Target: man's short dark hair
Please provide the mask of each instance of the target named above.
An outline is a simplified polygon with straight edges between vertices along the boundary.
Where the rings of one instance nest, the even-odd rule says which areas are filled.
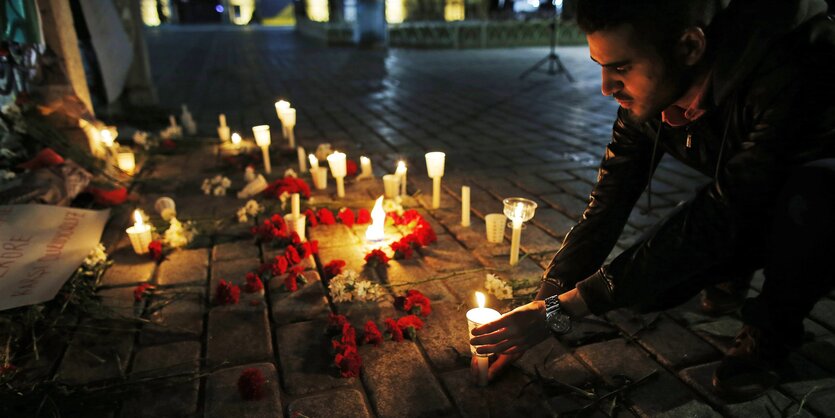
[[[624,24],[631,24],[638,38],[653,47],[663,56],[667,55],[684,30],[693,26],[706,27],[722,0],[578,0],[576,12],[578,26],[587,34],[615,28]]]

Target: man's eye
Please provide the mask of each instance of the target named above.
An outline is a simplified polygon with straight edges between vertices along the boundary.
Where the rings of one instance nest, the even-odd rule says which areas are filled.
[[[623,67],[617,67],[616,66],[615,71],[622,74],[627,72],[629,69],[629,67],[625,66],[621,66]]]

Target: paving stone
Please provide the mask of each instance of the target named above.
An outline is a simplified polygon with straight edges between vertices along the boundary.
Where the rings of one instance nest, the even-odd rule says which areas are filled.
[[[138,348],[135,354],[131,374],[133,378],[152,375],[157,376],[171,375],[192,372],[196,372],[200,367],[201,345],[198,341],[184,341]]]
[[[724,317],[715,321],[702,323],[693,326],[690,328],[696,332],[721,351],[724,352],[730,347],[734,339],[743,325],[741,321],[737,319],[728,317]]]
[[[554,338],[548,338],[526,351],[524,355],[516,362],[516,366],[525,372],[527,376],[536,376],[538,371],[541,376],[567,384],[579,387],[595,379],[594,375],[585,367],[558,341]]]
[[[523,230],[520,240],[520,246],[523,253],[542,253],[553,254],[562,246],[562,239],[550,235],[535,225],[528,223]],[[509,228],[508,233],[513,232]]]
[[[194,377],[185,377],[154,380],[153,384],[142,385],[137,393],[132,393],[123,404],[120,417],[145,417],[149,416],[160,417],[183,417],[196,415],[198,404],[198,396],[200,381],[197,377],[197,369],[194,369]]]
[[[551,416],[536,385],[525,386],[529,380],[516,370],[512,370],[493,381],[485,388],[478,387],[473,381],[470,368],[443,373],[441,378],[448,392],[453,399],[459,414],[463,417],[506,417],[515,416],[538,417],[547,417]]]
[[[359,273],[363,272],[365,264],[364,258],[367,253],[363,247],[355,245],[350,246],[328,247],[320,248],[319,258],[323,266],[335,260],[342,260],[346,262],[345,269],[351,269]]]
[[[590,408],[584,409],[590,401],[583,399],[579,399],[579,396],[572,396],[571,394],[561,395],[548,398],[547,403],[550,411],[556,416],[571,416],[582,410],[583,416],[587,416],[591,418],[601,418],[613,416],[620,418],[632,417],[636,416],[628,410],[620,408],[613,414],[604,413],[598,409],[594,408]]]
[[[288,410],[291,416],[303,416],[313,418],[359,418],[366,417],[370,418],[373,416],[368,407],[361,392],[353,389],[346,389],[330,391],[324,394],[311,396],[295,400],[289,404]]]
[[[307,283],[294,292],[287,292],[283,287],[283,280],[274,277],[270,282],[270,291],[273,320],[276,325],[282,325],[297,322],[319,319],[325,319],[330,311],[324,288],[317,272],[313,271],[304,272]]]
[[[599,374],[609,383],[614,383],[615,376],[621,375],[626,376],[634,381],[657,371],[657,376],[632,389],[627,397],[633,404],[634,409],[639,415],[650,416],[666,411],[686,403],[693,399],[693,394],[677,379],[651,360],[643,351],[623,340],[613,340],[581,347],[576,350],[576,354],[586,365]]]
[[[221,279],[241,286],[246,282],[245,277],[247,273],[257,271],[260,265],[259,259],[253,258],[248,258],[246,259],[240,259],[224,261],[220,261],[212,263],[210,288],[213,294],[218,285]]]
[[[247,259],[259,259],[259,249],[251,240],[240,240],[222,243],[214,246],[212,253],[212,262]]]
[[[141,283],[151,280],[156,267],[156,263],[148,257],[144,255],[137,255],[129,244],[117,247],[118,249],[109,253],[109,257],[113,260],[113,264],[109,266],[102,277],[102,285],[109,286],[114,286]]]
[[[835,372],[835,356],[831,355],[835,352],[835,337],[831,337],[824,340],[814,341],[804,344],[800,351],[808,358],[818,365],[832,372]]]
[[[419,333],[419,342],[434,368],[438,370],[447,370],[469,366],[470,349],[468,328],[466,318],[467,307],[454,303],[443,302],[432,304],[432,313],[429,317],[424,319],[425,326]]]
[[[531,222],[555,236],[560,237],[564,237],[573,226],[576,225],[577,220],[566,215],[552,208],[537,208],[535,215]]]
[[[554,193],[558,188],[552,183],[534,175],[523,175],[515,178],[514,180],[518,186],[531,193],[538,194]]]
[[[443,211],[438,211],[435,215],[451,234],[468,249],[474,249],[485,245],[486,241],[486,229],[484,221],[473,213],[471,216],[471,223],[469,227],[464,227],[460,225],[460,210],[458,215]]]
[[[378,347],[370,346],[361,346],[359,351],[363,361],[363,371],[361,375],[370,401],[379,417],[401,417],[444,416],[450,414],[453,408],[417,347],[413,342],[407,340],[399,343],[385,342]]]
[[[481,264],[459,243],[453,238],[446,234],[438,235],[438,241],[420,250],[423,262],[431,269],[438,272],[446,272],[466,270],[480,268]]]
[[[313,228],[309,228],[308,234],[310,239],[318,240],[320,249],[338,246],[354,245],[360,243],[359,239],[347,226],[340,224],[333,225],[319,225]]]
[[[208,275],[208,251],[205,249],[184,249],[175,251],[168,255],[167,259],[160,264],[158,276],[158,283],[163,286],[170,285],[195,284],[204,284]]]
[[[56,381],[73,385],[81,385],[99,381],[103,381],[124,378],[135,337],[135,328],[129,323],[106,320],[82,320],[73,339],[70,343],[56,374]]]
[[[550,205],[556,208],[569,217],[574,219],[578,219],[587,206],[587,201],[566,193],[553,193],[551,194],[543,195],[540,197]]]
[[[307,321],[290,324],[280,327],[276,331],[276,344],[281,370],[281,375],[287,392],[294,395],[301,395],[324,390],[356,385],[356,378],[341,378],[333,364],[333,357],[331,353],[330,340],[326,333],[326,321]],[[363,328],[359,328],[359,335]]]
[[[411,259],[409,260],[394,260],[390,261],[388,268],[379,268],[376,270],[381,283],[388,283],[392,285],[394,293],[399,294],[404,293],[410,289],[415,289],[420,291],[426,295],[432,302],[449,301],[455,302],[457,298],[439,281],[427,281],[433,278],[442,277],[446,275],[443,273],[436,273],[425,267],[419,260]]]
[[[708,405],[696,400],[692,400],[692,401],[669,410],[657,415],[660,418],[677,418],[681,417],[702,418],[719,418],[723,417]]]
[[[824,298],[819,301],[814,307],[810,313],[809,316],[831,330],[835,330],[835,300]]]
[[[572,329],[569,333],[559,337],[560,341],[567,346],[572,347],[576,347],[598,342],[612,339],[619,336],[619,332],[616,326],[605,321],[605,319],[595,316],[586,316],[588,317],[574,319],[572,322]]]
[[[829,416],[835,408],[835,393],[832,389],[835,385],[835,378],[831,377],[816,380],[800,381],[779,386],[786,391],[790,396],[796,400],[806,399],[805,405],[812,411],[817,414],[824,416]]]
[[[269,361],[273,355],[267,312],[264,306],[248,306],[247,309],[233,309],[226,306],[215,307],[209,312],[208,319],[207,352],[207,361],[208,365],[231,364],[240,364],[250,362]],[[246,340],[246,344],[240,343]]]
[[[724,412],[727,416],[743,418],[750,417],[784,416],[801,417],[813,417],[807,409],[799,410],[799,404],[776,390],[770,390],[760,397],[751,401],[733,404],[729,404],[724,407]]]
[[[203,319],[206,311],[205,292],[205,287],[193,287],[189,288],[178,288],[174,290],[166,290],[159,296],[152,297],[147,309],[150,313],[150,322],[143,327],[140,334],[140,342],[144,345],[188,339],[195,339],[203,333]]]
[[[713,390],[712,385],[712,376],[719,364],[719,361],[692,367],[683,370],[678,374],[690,387],[698,392],[704,397],[713,405],[721,408],[725,406],[725,401],[718,396]]]
[[[228,368],[212,373],[207,379],[205,394],[204,409],[205,416],[213,418],[242,417],[275,417],[282,416],[283,409],[280,397],[278,375],[274,365],[270,363],[257,363]],[[247,368],[255,368],[260,369],[266,381],[264,387],[264,397],[258,400],[243,400],[237,389],[237,383],[240,376]]]
[[[134,287],[123,287],[117,288],[99,290],[96,294],[103,306],[113,311],[114,314],[127,318],[131,318],[140,317],[143,305],[139,303],[136,303],[133,292]]]
[[[608,319],[613,321],[627,334],[637,339],[642,346],[655,355],[660,362],[666,366],[675,369],[680,369],[691,365],[703,363],[717,359],[720,355],[718,351],[688,330],[659,314],[651,315],[638,315],[626,310],[615,310],[606,315]]]

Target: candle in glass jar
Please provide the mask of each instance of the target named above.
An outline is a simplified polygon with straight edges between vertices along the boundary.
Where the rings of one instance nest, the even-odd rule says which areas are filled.
[[[141,213],[138,209],[134,211],[134,218],[135,222],[133,226],[130,227],[126,230],[135,253],[140,255],[148,253],[148,246],[152,240],[151,228],[150,225],[144,223],[144,221]]]

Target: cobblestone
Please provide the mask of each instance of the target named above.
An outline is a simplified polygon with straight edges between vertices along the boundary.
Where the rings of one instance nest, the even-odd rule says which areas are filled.
[[[148,309],[151,313],[149,322],[142,329],[140,333],[140,343],[148,344],[187,339],[197,339],[203,332],[203,323],[206,303],[205,296],[206,289],[202,287],[192,287],[190,288],[179,288],[174,292],[158,297],[153,297]]]
[[[270,282],[270,290],[273,320],[275,324],[282,325],[297,322],[326,318],[330,311],[324,289],[318,274],[313,271],[307,271],[303,274],[308,282],[293,293],[283,289],[283,281],[274,278]]]
[[[150,281],[157,265],[151,260],[148,257],[137,255],[129,244],[122,241],[115,251],[110,250],[109,254],[114,262],[107,270],[102,278],[102,285],[113,286],[133,284]]]
[[[333,357],[330,353],[330,340],[326,334],[326,321],[306,321],[283,326],[277,329],[276,343],[284,386],[290,394],[299,395],[330,389],[351,386],[356,382],[356,378],[340,378],[333,364]]]
[[[208,251],[205,249],[187,249],[172,252],[160,265],[157,282],[161,285],[169,285],[204,284],[208,274]]]
[[[269,361],[273,354],[266,308],[260,306],[248,306],[243,309],[232,308],[227,306],[215,307],[208,314],[207,363],[211,365],[230,364],[240,364],[250,362]]]
[[[257,363],[224,369],[216,372],[209,376],[207,380],[204,407],[205,416],[214,418],[239,417],[274,417],[281,416],[283,411],[279,390],[279,380],[275,366],[271,363]],[[237,383],[242,372],[248,368],[256,368],[260,370],[265,378],[266,382],[263,389],[264,394],[263,398],[256,400],[244,400],[239,393]]]
[[[288,409],[291,416],[306,416],[312,418],[324,417],[335,418],[371,418],[372,415],[362,395],[359,391],[351,389],[337,390],[325,394],[306,397],[291,402]]]

